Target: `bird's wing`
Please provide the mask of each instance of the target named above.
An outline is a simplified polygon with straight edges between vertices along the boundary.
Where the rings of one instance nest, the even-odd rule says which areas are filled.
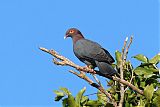
[[[81,59],[88,60],[94,60],[102,62],[106,62],[110,64],[114,62],[114,59],[113,58],[108,51],[101,47],[98,43],[85,39],[81,40],[78,41],[80,42],[77,42],[78,47],[80,47],[79,51],[77,48],[78,55],[79,54],[81,57]]]
[[[96,64],[99,69],[99,70],[102,74],[113,75],[118,72],[109,64],[105,62],[101,62],[95,61]]]
[[[107,57],[110,57],[108,58],[110,63],[116,62],[115,61],[113,57],[111,55],[106,49],[102,48],[105,52],[107,55]]]

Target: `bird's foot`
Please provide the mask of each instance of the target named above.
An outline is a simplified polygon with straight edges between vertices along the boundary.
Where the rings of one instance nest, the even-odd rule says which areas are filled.
[[[91,65],[88,65],[84,66],[84,68],[94,69],[95,68]]]
[[[84,66],[83,68],[87,69],[88,67],[88,65]]]
[[[86,69],[90,72],[88,73],[94,73],[95,72],[92,65],[87,65],[82,68]],[[88,70],[88,69],[89,69],[90,70]]]

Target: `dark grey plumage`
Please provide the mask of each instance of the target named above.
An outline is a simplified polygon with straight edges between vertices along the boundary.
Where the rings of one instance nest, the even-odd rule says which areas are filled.
[[[112,57],[108,51],[101,47],[98,43],[85,39],[81,32],[77,29],[76,28],[72,28],[70,29],[66,32],[66,36],[64,37],[71,37],[73,41],[73,50],[75,55],[79,60],[83,62],[87,65],[92,65],[94,67],[98,67],[100,72],[104,74],[111,75],[115,74],[116,72],[115,70],[111,65],[114,61],[113,57]]]

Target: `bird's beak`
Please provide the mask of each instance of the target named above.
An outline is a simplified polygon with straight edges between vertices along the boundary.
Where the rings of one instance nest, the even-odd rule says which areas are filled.
[[[69,38],[67,37],[72,37],[70,35],[66,34],[64,37],[64,39]]]
[[[65,39],[69,36],[67,35],[65,35],[64,38]]]

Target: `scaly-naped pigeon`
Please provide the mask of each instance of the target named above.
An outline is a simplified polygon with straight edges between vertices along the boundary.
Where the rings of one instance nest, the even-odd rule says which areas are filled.
[[[64,38],[71,37],[73,41],[73,50],[75,55],[79,60],[83,62],[88,66],[92,66],[93,68],[98,67],[99,71],[103,74],[106,74],[111,76],[115,74],[116,73],[117,73],[113,67],[111,65],[114,61],[113,57],[111,56],[109,52],[102,47],[97,43],[87,39],[85,39],[81,32],[77,29],[76,28],[72,28],[68,30],[67,30],[66,34]]]

